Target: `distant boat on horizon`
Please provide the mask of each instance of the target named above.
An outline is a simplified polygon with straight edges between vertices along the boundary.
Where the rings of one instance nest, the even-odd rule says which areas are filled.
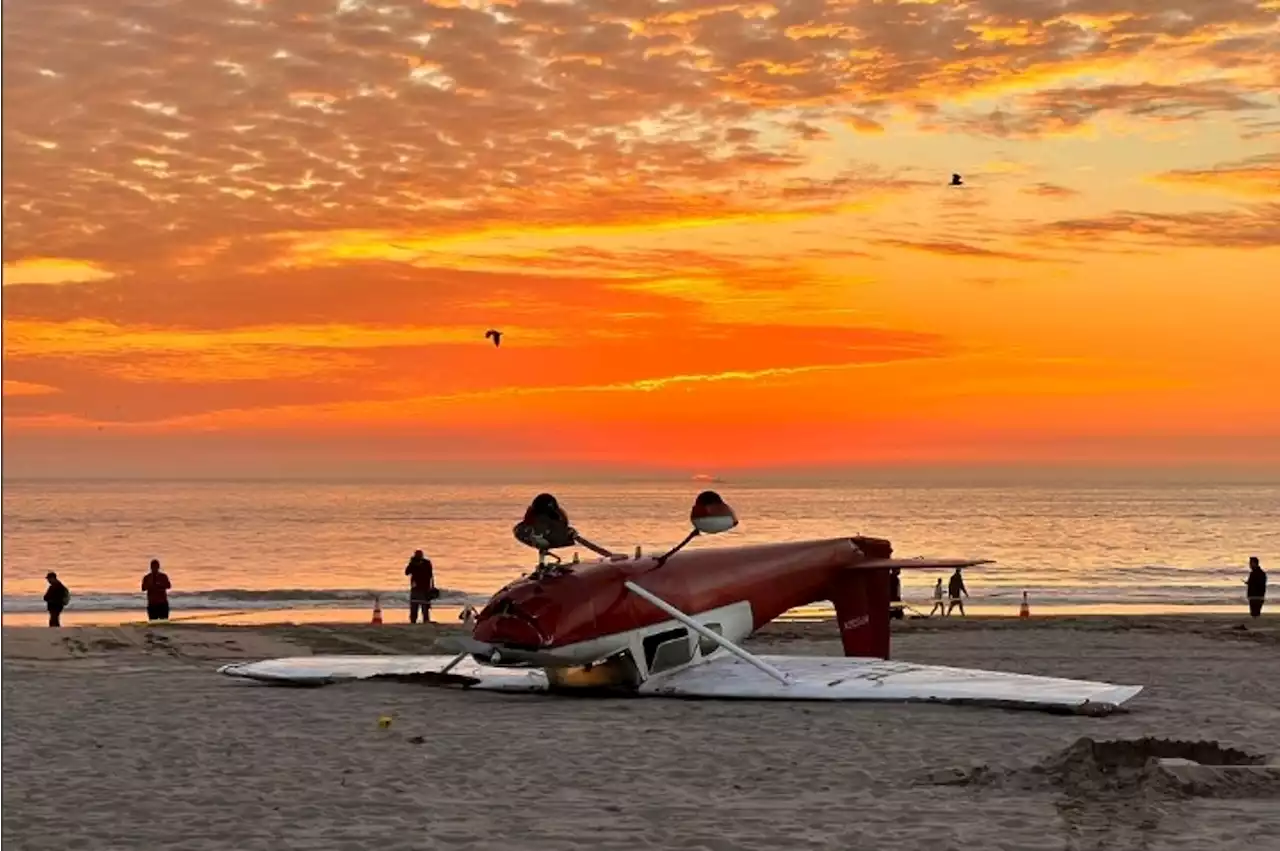
[[[717,476],[709,474],[694,474],[691,479],[693,481],[703,483],[724,483],[724,480]]]

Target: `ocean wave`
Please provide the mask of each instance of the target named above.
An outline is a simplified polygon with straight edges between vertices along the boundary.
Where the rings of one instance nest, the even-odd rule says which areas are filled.
[[[1033,605],[1082,606],[1127,604],[1168,606],[1189,605],[1244,605],[1244,585],[1178,585],[1137,587],[1125,585],[979,584],[969,577],[970,595],[965,601],[976,604],[1017,606],[1025,589]],[[232,588],[173,592],[169,595],[173,610],[244,610],[332,608],[337,609],[367,609],[376,593],[383,607],[408,607],[408,593],[402,590],[322,589],[274,589],[260,590]],[[104,591],[77,592],[73,590],[71,610],[88,611],[126,611],[145,609],[145,594]],[[442,589],[436,605],[482,607],[490,595],[451,589]],[[13,613],[45,611],[45,605],[41,597],[33,595],[14,595],[3,597],[3,611]],[[931,606],[932,602],[924,588],[903,589],[905,601],[915,607]]]
[[[320,608],[365,608],[371,606],[375,594],[384,607],[408,604],[408,592],[402,591],[343,589],[214,589],[169,593],[171,609],[194,610]],[[145,594],[99,591],[80,592],[73,590],[70,610],[91,611],[119,611],[145,608]],[[3,599],[3,611],[12,613],[42,611],[46,608],[42,597],[33,595],[6,595]],[[451,589],[441,589],[441,596],[434,602],[439,605],[483,605],[489,596]]]

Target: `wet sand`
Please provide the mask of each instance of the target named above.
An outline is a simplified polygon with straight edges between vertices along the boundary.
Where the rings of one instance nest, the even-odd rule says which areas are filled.
[[[17,849],[570,849],[1054,849],[1262,849],[1280,846],[1280,786],[1272,769],[1254,765],[1248,778],[1218,781],[1215,768],[1192,784],[1109,764],[1112,759],[1188,753],[1212,762],[1215,742],[1259,764],[1280,754],[1280,617],[1171,617],[908,620],[895,624],[894,657],[912,661],[1144,684],[1127,713],[1101,718],[944,706],[591,699],[470,693],[382,681],[297,690],[240,682],[213,673],[222,661],[311,653],[432,652],[431,640],[457,627],[333,625],[109,627],[54,630],[5,628],[3,648],[3,839]],[[780,624],[763,629],[747,646],[774,653],[838,654],[835,624]],[[1204,743],[1180,750],[1136,741],[1145,737]],[[1113,747],[1077,744],[1082,737],[1136,742]]]

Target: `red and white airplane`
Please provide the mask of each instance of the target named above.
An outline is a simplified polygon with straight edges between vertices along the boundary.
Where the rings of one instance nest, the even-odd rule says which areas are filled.
[[[916,701],[978,704],[1093,714],[1112,712],[1141,691],[1142,687],[889,661],[891,569],[951,569],[990,563],[975,559],[896,559],[889,541],[862,536],[687,552],[681,550],[697,535],[725,533],[738,524],[735,514],[714,491],[699,494],[691,513],[693,531],[673,550],[658,557],[617,556],[578,535],[552,496],[540,494],[513,531],[519,540],[539,550],[539,568],[496,592],[475,620],[470,637],[453,642],[454,656],[309,656],[225,665],[220,673],[255,680],[298,685],[380,677],[499,691],[587,692],[602,689],[654,696],[763,699]],[[834,605],[845,657],[758,655],[744,650],[738,642],[789,610],[824,600]],[[599,561],[564,566],[550,550],[579,545],[601,554]]]

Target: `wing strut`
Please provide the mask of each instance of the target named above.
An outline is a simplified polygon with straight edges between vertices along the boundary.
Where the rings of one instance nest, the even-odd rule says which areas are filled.
[[[790,685],[790,680],[785,674],[756,656],[743,649],[723,636],[709,629],[670,604],[643,588],[630,581],[626,581],[623,586],[654,605],[699,634],[713,641],[731,653],[762,671],[784,685]]]

